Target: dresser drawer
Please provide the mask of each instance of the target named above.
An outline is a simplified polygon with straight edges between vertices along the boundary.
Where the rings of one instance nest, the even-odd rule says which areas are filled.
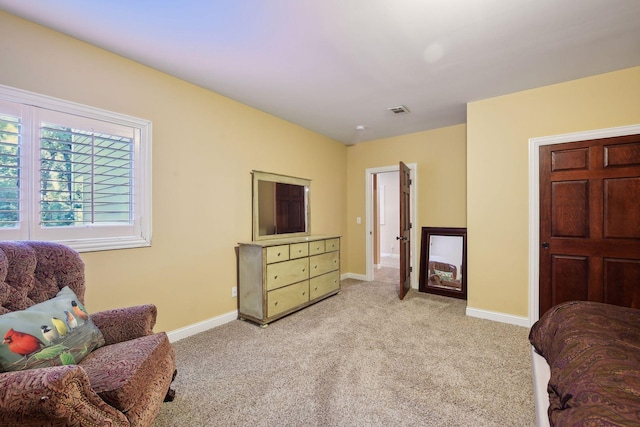
[[[319,241],[315,241],[309,242],[309,254],[311,255],[320,254],[325,252],[325,241],[323,240],[317,240]]]
[[[329,239],[325,241],[325,252],[338,251],[340,248],[340,241],[339,237],[334,239]]]
[[[310,280],[310,299],[312,300],[327,294],[340,288],[340,278],[339,271],[335,271],[319,276],[315,277]]]
[[[266,286],[267,290],[271,290],[304,280],[309,278],[309,258],[302,258],[273,264],[267,264],[266,271],[267,276],[266,281]]]
[[[318,276],[335,270],[339,270],[339,252],[330,252],[310,257],[310,262],[309,269],[310,277]]]
[[[277,246],[274,246],[266,248],[267,264],[289,260],[289,255],[290,255],[289,251],[290,249],[289,245],[281,245]]]
[[[272,317],[286,311],[294,308],[309,301],[309,281],[308,280],[291,285],[270,291],[267,294],[267,317]]]
[[[290,247],[290,259],[294,259],[303,257],[307,257],[309,254],[309,245],[306,241],[305,243],[301,243],[291,244]]]

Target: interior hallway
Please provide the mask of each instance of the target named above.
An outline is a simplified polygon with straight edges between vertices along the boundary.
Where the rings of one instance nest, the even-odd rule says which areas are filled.
[[[376,281],[388,283],[399,283],[399,262],[399,258],[390,256],[381,256],[380,260],[380,264],[379,268],[374,268],[374,280]]]

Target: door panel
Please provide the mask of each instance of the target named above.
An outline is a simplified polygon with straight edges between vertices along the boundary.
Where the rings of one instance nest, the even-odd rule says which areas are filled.
[[[605,167],[640,165],[640,143],[630,143],[626,144],[621,144],[605,147]]]
[[[551,153],[552,169],[554,172],[562,170],[572,170],[587,169],[589,164],[589,152],[588,148],[583,148],[579,149],[572,149],[554,152]]]
[[[556,255],[552,257],[552,278],[554,284],[553,291],[554,292],[553,299],[565,301],[573,299],[588,300],[589,262],[589,258],[582,256],[570,256]]]
[[[605,238],[640,238],[640,222],[636,219],[640,218],[640,201],[637,197],[640,193],[640,178],[634,178],[604,179],[604,222]]]
[[[585,238],[589,237],[589,186],[586,180],[579,181],[553,182],[551,190],[552,217],[551,220],[551,235],[554,237],[581,237]]]
[[[640,134],[620,137],[544,146],[540,147],[540,315],[556,304],[571,300],[586,300],[606,302],[618,305],[640,308]]]
[[[304,197],[305,187],[297,185],[280,183],[276,183],[276,189],[275,193],[276,203],[276,234],[287,233],[304,232],[306,227],[305,196]]]
[[[411,228],[410,217],[410,187],[411,183],[410,174],[410,169],[402,162],[399,163],[400,199],[400,227],[398,239],[400,250],[400,271],[399,298],[403,299],[406,294],[409,290],[411,285],[410,280],[411,269],[410,262],[410,232]]]
[[[640,307],[640,260],[610,259],[604,259],[604,302],[611,304]]]

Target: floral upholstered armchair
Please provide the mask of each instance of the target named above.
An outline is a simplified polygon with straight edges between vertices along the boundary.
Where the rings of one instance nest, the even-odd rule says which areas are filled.
[[[83,304],[85,289],[84,264],[77,252],[63,245],[47,242],[30,242],[0,241],[0,337],[3,341],[0,347],[0,426],[151,426],[163,402],[174,397],[170,386],[175,374],[175,354],[165,332],[153,333],[157,312],[154,304],[104,311],[89,315]]]
[[[457,288],[461,287],[461,283],[457,276],[457,266],[447,263],[435,261],[429,261],[429,279],[433,285]]]

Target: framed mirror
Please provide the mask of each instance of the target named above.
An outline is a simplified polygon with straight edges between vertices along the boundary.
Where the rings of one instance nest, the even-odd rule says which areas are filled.
[[[308,236],[310,232],[310,180],[306,179],[258,171],[252,171],[253,217],[253,240],[261,240],[286,237]]]
[[[421,256],[420,267],[419,290],[423,292],[458,298],[466,299],[467,295],[466,264],[467,240],[467,228],[449,228],[423,227],[421,239]]]

